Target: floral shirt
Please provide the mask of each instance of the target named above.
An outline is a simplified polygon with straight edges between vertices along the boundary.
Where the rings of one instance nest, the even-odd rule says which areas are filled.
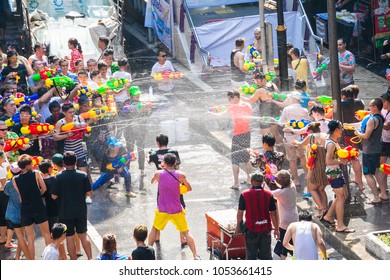
[[[77,48],[74,48],[71,52],[71,57],[70,64],[69,62],[71,72],[74,73],[75,71],[75,63],[77,59],[81,59],[84,60],[83,57],[82,52],[81,54]]]
[[[256,167],[260,167],[259,168],[262,173],[265,173],[267,163],[270,167],[271,171],[273,175],[278,171],[282,169],[282,164],[284,160],[284,154],[280,152],[272,151],[265,151],[264,153],[260,153],[253,156],[251,162],[252,166]],[[271,179],[266,176],[265,181],[268,186],[268,187],[272,190],[278,189],[276,185]]]
[[[351,52],[347,51],[343,52],[345,53],[338,53],[338,57],[339,63],[340,64],[348,66],[355,65],[356,63],[354,55]],[[347,72],[344,70],[340,69],[340,85],[352,83],[354,81],[353,76],[353,72]]]

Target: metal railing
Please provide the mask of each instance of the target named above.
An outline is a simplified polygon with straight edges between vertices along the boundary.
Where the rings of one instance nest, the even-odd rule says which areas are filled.
[[[210,64],[211,56],[209,52],[202,47],[198,36],[195,29],[192,19],[190,15],[188,6],[185,0],[182,4],[183,6],[185,15],[187,19],[189,25],[192,32],[192,36],[195,40],[191,40],[191,45],[196,44],[200,52],[200,56],[202,60],[203,65],[208,67]],[[194,62],[191,58],[191,62],[194,63]]]

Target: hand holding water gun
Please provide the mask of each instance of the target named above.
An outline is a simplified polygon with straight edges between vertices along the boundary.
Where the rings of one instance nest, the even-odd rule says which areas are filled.
[[[253,84],[249,86],[247,85],[245,85],[238,89],[239,92],[241,92],[245,94],[251,94],[256,93],[254,92],[258,89],[258,85],[257,84]]]
[[[175,72],[165,71],[163,72],[159,72],[154,74],[153,78],[156,80],[171,79],[179,79],[184,77],[184,74],[179,72]]]
[[[275,182],[275,178],[273,174],[269,165],[270,164],[266,164],[265,171],[265,177],[270,180],[270,181]]]
[[[244,69],[248,71],[252,71],[254,70],[256,65],[255,64],[255,63],[249,60],[245,60],[243,64]]]
[[[379,169],[381,172],[385,172],[386,174],[390,175],[390,164],[388,164],[384,163],[386,164],[381,164]]]
[[[360,110],[359,110],[355,112],[355,118],[360,121],[364,119],[366,116],[370,114],[370,111]]]
[[[286,100],[287,98],[287,94],[283,93],[269,93],[268,96],[268,98],[275,100],[276,99],[280,99],[282,102]]]
[[[76,122],[72,122],[66,124],[61,127],[61,132],[70,132],[74,135],[70,135],[67,139],[70,140],[74,140],[82,138],[84,133],[90,133],[92,129],[91,128],[88,124],[84,123]]]
[[[92,95],[92,89],[85,86],[81,86],[81,89],[79,90],[77,90],[77,94],[79,97],[84,96],[88,97]]]
[[[260,54],[254,46],[250,45],[247,47],[248,53],[253,57],[251,58],[257,59],[261,59],[261,55]]]
[[[63,88],[71,88],[75,86],[75,83],[72,79],[67,76],[54,76],[56,77],[46,79],[45,84],[47,87],[51,87],[53,86]]]
[[[18,112],[16,113],[10,118],[6,120],[5,121],[5,122],[7,126],[7,127],[11,127],[16,123],[20,123],[20,113]],[[37,115],[37,113],[38,112],[34,111],[32,112],[32,116],[30,120],[34,120]]]
[[[12,139],[12,138],[5,140],[4,145],[4,152],[12,151],[16,151],[20,149],[25,149],[29,147],[28,145],[30,141],[29,138],[23,137],[17,137],[19,138]]]
[[[118,79],[112,78],[106,82],[106,86],[111,90],[116,90],[124,88],[125,85],[129,83],[129,80],[128,80],[124,78],[116,78]]]
[[[317,153],[317,148],[318,148],[316,144],[312,144],[311,147],[309,154],[308,161],[307,159],[307,163],[306,165],[309,170],[312,170],[314,166],[315,160]]]
[[[55,127],[54,126],[47,123],[31,123],[31,124],[24,126],[20,129],[20,132],[25,135],[45,135],[49,133],[54,130]]]
[[[98,108],[93,108],[88,111],[89,112],[81,113],[80,115],[84,120],[88,119],[99,118],[104,118],[108,111],[109,111],[107,106],[104,105]]]
[[[114,170],[116,169],[123,168],[129,161],[133,161],[136,160],[136,156],[134,152],[128,152],[127,154],[116,157],[111,163],[107,164],[106,168],[110,170]]]
[[[45,67],[44,70],[43,70],[36,74],[32,75],[33,80],[36,81],[42,80],[46,80],[53,77],[55,73],[55,70]]]
[[[20,97],[18,98],[14,98],[15,105],[17,106],[25,104],[30,104],[34,102],[34,101],[39,99],[39,95],[37,94],[32,94],[34,95]],[[12,96],[11,97],[12,99]]]
[[[332,97],[330,96],[322,95],[317,97],[316,96],[316,100],[323,105],[332,105]]]
[[[276,75],[274,71],[269,71],[265,73],[264,73],[266,81],[268,82],[272,82],[276,77]]]
[[[286,122],[286,126],[295,129],[300,129],[305,127],[311,123],[313,121],[309,120],[302,119],[300,120],[293,120],[295,119]]]
[[[348,146],[343,149],[339,149],[337,152],[338,157],[341,159],[346,159],[349,161],[353,160],[359,157],[359,153],[357,149],[352,147],[353,146]]]
[[[327,58],[317,67],[315,71],[312,72],[312,74],[314,77],[315,78],[321,73],[327,69],[330,62],[330,58],[329,57]]]

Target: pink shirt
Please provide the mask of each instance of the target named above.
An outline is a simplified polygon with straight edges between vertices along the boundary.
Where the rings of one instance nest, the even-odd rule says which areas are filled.
[[[83,61],[83,57],[82,53],[79,52],[77,48],[74,48],[71,52],[71,57],[70,64],[69,62],[71,72],[76,74],[78,74],[74,72],[75,70],[75,61],[78,59],[82,59]]]
[[[245,102],[241,102],[237,104],[231,104],[231,106],[227,109],[230,114],[233,121],[234,125],[233,135],[237,135],[246,133],[250,131],[250,118],[252,114],[252,108],[250,104]]]
[[[160,212],[164,212],[169,214],[173,214],[182,212],[182,207],[180,203],[180,191],[179,182],[172,176],[179,177],[177,171],[168,171],[172,174],[169,174],[167,170],[162,170],[159,177],[158,186],[158,201],[157,205]]]

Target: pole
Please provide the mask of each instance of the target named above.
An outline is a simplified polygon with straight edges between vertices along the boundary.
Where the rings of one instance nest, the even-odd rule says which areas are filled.
[[[336,13],[335,0],[327,0],[328,20],[329,47],[330,63],[331,89],[333,104],[333,118],[342,121],[341,105],[340,86],[339,63],[338,58],[337,39],[337,30]]]
[[[266,35],[265,37],[266,32],[265,27],[265,17],[264,4],[264,0],[259,0],[259,8],[260,26],[260,30],[262,38],[260,44],[261,42],[261,49],[262,51],[261,60],[263,71],[263,73],[266,73],[268,70],[267,63],[266,59],[267,59],[266,40]]]
[[[287,48],[286,31],[287,29],[284,23],[283,4],[283,0],[277,0],[277,16],[278,26],[276,27],[277,35],[278,52],[279,64],[279,69],[281,84],[281,91],[288,91],[289,87],[288,82],[288,75],[287,52]]]
[[[175,47],[174,34],[175,30],[174,23],[174,10],[173,1],[171,0],[169,1],[170,7],[170,16],[171,34],[171,48],[172,48],[171,52],[172,54],[172,58],[176,58],[176,52]]]

